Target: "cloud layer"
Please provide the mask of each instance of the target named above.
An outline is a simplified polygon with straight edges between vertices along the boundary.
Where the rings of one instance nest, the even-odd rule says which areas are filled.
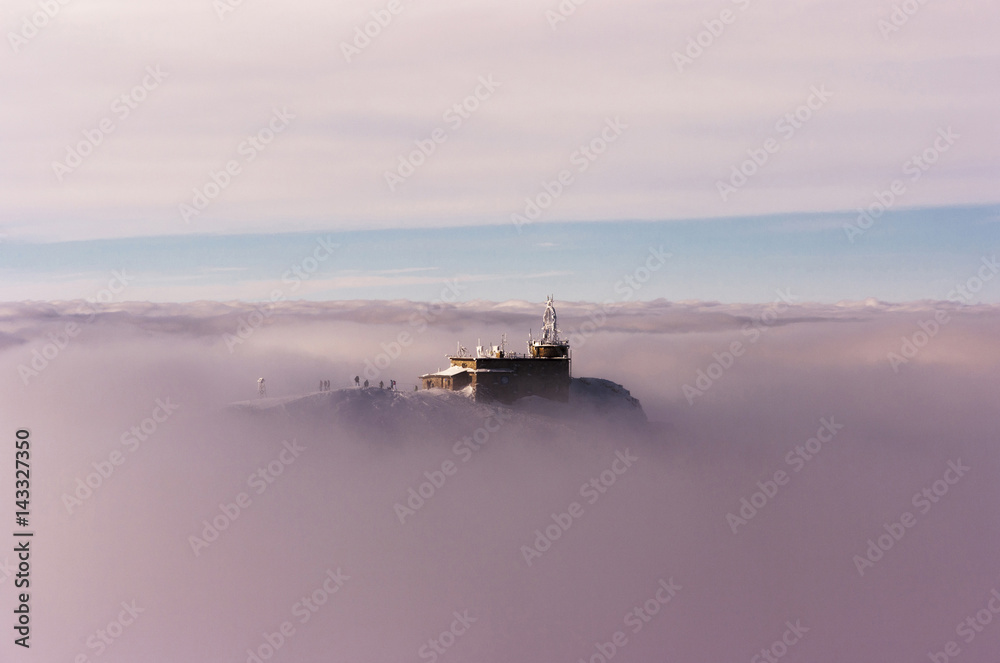
[[[997,577],[995,417],[997,308],[935,303],[774,307],[658,302],[606,311],[586,303],[560,307],[560,324],[574,342],[574,375],[614,379],[640,399],[653,424],[640,430],[585,414],[574,420],[525,414],[501,421],[493,409],[427,395],[347,394],[352,405],[256,416],[226,406],[255,398],[257,377],[266,376],[269,396],[285,399],[314,391],[322,378],[346,389],[371,361],[373,380],[392,378],[408,391],[416,374],[440,367],[456,343],[522,338],[539,317],[536,305],[472,303],[432,310],[402,302],[283,304],[266,317],[247,304],[121,305],[90,315],[67,304],[6,304],[0,312],[3,428],[31,428],[37,486],[32,508],[37,530],[36,654],[48,660],[96,659],[100,631],[117,633],[99,660],[245,660],[281,643],[271,660],[425,660],[445,642],[439,660],[588,661],[614,644],[621,660],[750,660],[764,647],[803,660],[918,660],[955,642],[966,661],[990,661],[1000,635],[990,625],[963,636],[955,629],[986,606]],[[109,626],[133,600],[144,612],[123,628]],[[31,364],[36,350],[49,363],[24,382],[18,366]]]
[[[0,69],[6,100],[0,117],[6,150],[0,177],[6,233],[47,239],[214,232],[500,223],[540,202],[546,220],[648,219],[850,209],[868,204],[897,177],[906,184],[896,204],[911,206],[994,202],[996,86],[984,84],[986,73],[996,70],[998,52],[989,32],[998,12],[994,2],[921,3],[913,16],[894,17],[894,3],[808,1],[784,8],[750,1],[663,4],[642,0],[614,3],[483,2],[461,6],[440,1],[394,3],[396,15],[380,0],[335,5],[304,0],[275,6],[246,1],[230,12],[227,3],[187,0],[156,7],[115,2],[62,4],[47,18],[34,1],[9,2],[3,20],[8,44]],[[756,156],[749,182],[732,182],[732,170]],[[359,53],[345,56],[343,44],[365,43],[364,30],[374,35]],[[565,170],[568,174],[553,202],[543,198]],[[959,136],[934,148],[940,130]],[[732,195],[720,195],[718,182],[737,186]],[[386,172],[403,180],[390,186]]]

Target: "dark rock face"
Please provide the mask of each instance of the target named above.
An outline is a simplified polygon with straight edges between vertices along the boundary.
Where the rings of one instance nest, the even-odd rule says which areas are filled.
[[[569,388],[569,403],[559,403],[536,396],[520,399],[515,404],[515,409],[534,414],[574,420],[589,420],[598,419],[619,424],[625,423],[645,426],[647,418],[638,399],[634,398],[624,386],[608,380],[599,378],[572,378]]]
[[[573,378],[570,387],[570,402],[575,408],[585,407],[593,410],[600,414],[611,414],[633,418],[643,422],[648,421],[642,407],[640,401],[631,395],[628,389],[617,383],[602,378]]]

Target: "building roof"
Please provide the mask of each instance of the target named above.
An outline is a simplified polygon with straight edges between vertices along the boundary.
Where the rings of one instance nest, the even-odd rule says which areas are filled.
[[[461,373],[470,372],[470,370],[464,367],[460,366],[452,366],[447,369],[432,373],[421,376],[421,377],[442,376],[453,376]]]

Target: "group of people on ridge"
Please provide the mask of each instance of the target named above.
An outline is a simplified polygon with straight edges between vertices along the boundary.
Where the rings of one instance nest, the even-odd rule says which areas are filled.
[[[390,383],[388,387],[389,390],[396,391],[397,382],[394,380],[390,380]],[[356,376],[354,379],[355,385],[360,388],[362,386],[360,376]],[[369,380],[365,379],[363,383],[363,388],[369,388]],[[384,381],[380,381],[378,385],[380,389],[386,389]]]

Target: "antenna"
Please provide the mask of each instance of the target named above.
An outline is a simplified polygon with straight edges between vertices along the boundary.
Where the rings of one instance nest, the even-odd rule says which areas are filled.
[[[557,344],[559,341],[558,337],[559,333],[556,312],[553,303],[553,296],[549,295],[547,298],[545,311],[543,315],[543,329],[542,342],[545,343]]]

